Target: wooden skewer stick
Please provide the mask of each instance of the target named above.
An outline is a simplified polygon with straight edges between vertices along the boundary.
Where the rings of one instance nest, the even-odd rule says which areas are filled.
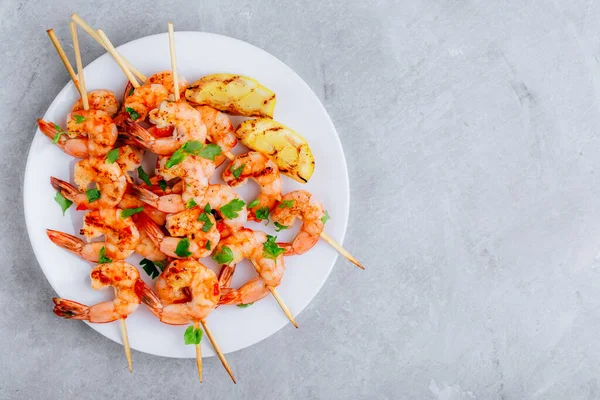
[[[231,369],[224,355],[221,351],[208,326],[205,320],[201,320],[202,326],[212,345],[220,360],[223,366],[226,370],[233,382],[236,383],[236,381],[234,377]]]
[[[196,361],[199,379],[199,380],[202,384],[203,381],[203,374],[202,359],[201,344],[197,344],[195,345],[196,355]],[[194,321],[193,325],[194,329],[198,329],[198,322]]]
[[[53,29],[48,29],[47,33],[57,52],[69,74],[77,90],[81,93],[80,85],[77,76],[66,55],[62,47],[59,42]]]
[[[170,56],[172,71],[174,97],[176,102],[180,100],[180,93],[178,75],[177,71],[176,54],[175,44],[174,37],[174,31],[172,22],[168,22],[168,32],[170,52]]]
[[[98,30],[98,34],[105,45],[107,50],[113,57],[119,66],[125,74],[133,86],[134,88],[138,88],[140,85],[137,80],[129,69],[125,64],[121,56],[116,50],[106,35],[102,30]]]
[[[295,327],[298,328],[298,325],[295,320],[289,309],[285,304],[274,287],[268,286],[267,287],[268,289],[276,300],[280,307],[284,313]],[[259,268],[253,260],[252,263],[254,266],[257,272],[259,272]]]
[[[365,269],[359,261],[340,245],[331,237],[326,233],[322,231],[320,235],[322,239],[323,239],[336,250],[350,261],[363,270]]]
[[[236,157],[229,151],[227,151],[223,153],[229,160],[232,160]]]
[[[131,351],[128,336],[126,324],[125,319],[121,318],[120,321],[120,330],[124,348],[126,357],[128,364],[130,372],[132,372],[132,364]],[[117,290],[118,289],[114,288],[115,296],[117,296]]]
[[[279,305],[292,324],[298,329],[298,325],[295,320],[293,316],[288,308],[280,297],[278,293],[275,288],[268,286],[268,289],[276,300]]]
[[[84,110],[89,110],[89,104],[85,82],[82,62],[79,44],[77,33],[77,28],[75,23],[72,20],[70,23],[70,27],[74,49],[78,80],[79,80],[79,85],[80,93]]]
[[[108,51],[107,47],[97,32],[88,24],[80,17],[76,13],[72,13],[71,19],[75,22],[86,32],[95,40]],[[124,63],[133,74],[143,82],[148,78],[138,70],[130,63],[121,56]]]

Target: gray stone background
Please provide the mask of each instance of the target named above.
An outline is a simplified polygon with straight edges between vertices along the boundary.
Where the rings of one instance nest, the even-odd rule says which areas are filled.
[[[193,1],[61,1],[44,2],[4,0],[0,3],[0,102],[1,224],[0,252],[4,274],[0,282],[0,399],[132,398],[363,399],[591,399],[599,397],[600,351],[600,176],[600,34],[600,3],[593,1],[499,1],[481,0],[272,2],[263,0]],[[192,361],[160,358],[134,352],[134,374],[127,372],[121,347],[79,323],[65,323],[50,312],[53,292],[33,256],[23,221],[22,184],[25,160],[38,118],[69,79],[44,32],[53,26],[60,38],[68,38],[68,17],[75,9],[94,26],[105,28],[116,45],[161,31],[171,19],[179,30],[202,30],[239,38],[267,50],[292,67],[317,93],[337,126],[348,162],[352,193],[350,224],[345,244],[369,269],[361,274],[341,259],[320,293],[299,317],[300,330],[288,326],[260,344],[227,356],[240,382],[233,386],[215,357],[205,361],[205,383],[198,385]],[[87,61],[100,55],[102,50],[81,34]],[[40,198],[40,208],[53,200]]]

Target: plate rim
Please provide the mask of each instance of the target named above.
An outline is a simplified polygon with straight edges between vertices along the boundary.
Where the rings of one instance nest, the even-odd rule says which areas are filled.
[[[237,38],[210,32],[192,31],[185,31],[176,31],[174,36],[197,36],[212,37],[221,40],[237,42],[243,46],[248,46],[254,51],[264,53],[278,63],[282,67],[298,77],[300,82],[315,100],[326,118],[329,128],[334,132],[334,139],[341,152],[341,163],[343,167],[343,184],[346,190],[346,199],[348,207],[342,219],[342,227],[338,242],[343,245],[348,226],[351,204],[350,187],[348,167],[344,150],[340,136],[328,112],[321,100],[303,78],[293,69],[271,53],[253,44]],[[27,199],[30,191],[26,183],[31,170],[32,147],[40,128],[36,126],[28,151],[22,185],[22,198],[26,230],[30,245],[46,281],[58,296],[58,291],[50,281],[40,260],[42,258],[32,240],[30,214],[27,207]],[[328,279],[339,258],[339,253],[336,252],[324,278],[318,285],[315,294],[302,309],[296,311],[293,315],[297,316],[305,310],[317,296]],[[62,96],[69,90],[76,90],[73,81],[69,80],[55,96],[44,112],[43,118],[46,118],[47,113]],[[115,48],[118,50],[137,45],[141,41],[159,37],[167,37],[168,33],[164,32],[137,38],[122,44]],[[266,336],[248,345],[224,353],[231,354],[253,346],[272,336],[289,324],[289,319],[284,324],[274,330]],[[131,346],[132,349],[137,351],[155,356],[170,358],[194,358],[160,354]],[[93,324],[83,321],[98,334],[110,340],[122,345],[121,338],[115,339],[94,328]],[[105,52],[86,65],[84,71],[104,58],[112,58],[110,54]],[[217,354],[203,354],[203,358],[208,358]]]

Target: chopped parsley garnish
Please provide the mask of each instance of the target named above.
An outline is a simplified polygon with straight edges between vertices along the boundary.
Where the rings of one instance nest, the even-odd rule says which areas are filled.
[[[279,247],[275,241],[276,240],[276,236],[267,235],[267,241],[263,243],[263,255],[268,258],[275,260],[277,259],[277,257],[285,252],[284,248]]]
[[[206,243],[205,247],[207,250],[211,250],[211,242],[209,239]]]
[[[250,208],[256,207],[260,202],[259,199],[257,199],[253,200],[253,201],[249,203],[247,207]]]
[[[140,117],[139,113],[134,109],[129,107],[126,107],[126,110],[129,114],[132,120],[135,121]]]
[[[233,200],[221,207],[220,206],[220,210],[223,216],[227,219],[233,219],[239,217],[238,211],[240,211],[244,208],[245,204],[244,200],[238,199],[233,199]]]
[[[112,260],[106,256],[106,250],[104,246],[103,245],[99,251],[99,263],[103,264],[112,262]]]
[[[184,341],[186,345],[196,345],[200,344],[201,341],[203,336],[203,330],[200,328],[194,328],[194,326],[190,325],[186,330],[184,334]]]
[[[329,220],[332,218],[330,217],[327,210],[325,210],[325,213],[323,217],[321,217],[321,220],[324,224]]]
[[[213,144],[203,145],[201,142],[194,140],[187,142],[174,152],[169,159],[166,164],[166,168],[170,168],[180,163],[185,159],[188,154],[198,156],[214,161],[214,157],[221,154],[221,148],[217,145]]]
[[[186,209],[193,208],[191,207],[197,206],[197,204],[193,198],[191,198],[187,201],[186,205]]]
[[[278,208],[290,208],[294,205],[295,201],[296,200],[284,200],[279,204]]]
[[[166,191],[167,187],[167,183],[164,179],[160,179],[158,183],[160,188],[161,188],[162,191]]]
[[[225,246],[223,246],[219,251],[212,256],[213,260],[219,264],[229,264],[234,259],[232,251],[229,247]]]
[[[212,144],[208,144],[203,148],[199,151],[197,155],[204,158],[209,160],[214,161],[216,156],[219,156],[222,152],[222,150],[220,146],[210,143]]]
[[[242,304],[238,304],[237,307],[242,308],[246,308],[254,304],[254,302],[250,302],[252,303]]]
[[[198,218],[198,221],[203,222],[204,224],[202,228],[202,231],[206,233],[207,232],[214,226],[213,222],[210,219],[207,213],[201,213]]]
[[[211,208],[210,204],[208,203],[207,203],[204,208],[204,210],[206,213],[210,213],[212,209]]]
[[[160,275],[161,271],[163,271],[166,263],[161,261],[152,261],[148,259],[145,258],[140,261],[140,264],[143,268],[146,273],[153,279]]]
[[[106,161],[108,164],[112,164],[118,159],[120,150],[119,147],[108,152],[106,156]]]
[[[190,243],[189,239],[185,238],[179,241],[176,247],[176,248],[175,252],[178,257],[188,257],[192,254],[189,250]]]
[[[100,199],[101,195],[99,190],[97,189],[87,189],[85,193],[89,204],[90,203],[91,203]]]
[[[255,216],[258,221],[266,220],[267,224],[266,222],[267,225],[269,221],[269,217],[270,209],[267,207],[263,207],[261,208],[260,208],[256,211]]]
[[[82,123],[86,120],[86,118],[80,115],[74,114],[73,117],[74,121],[75,120],[77,124]]]
[[[63,217],[65,215],[65,211],[71,206],[73,202],[67,199],[59,192],[57,192],[54,199],[59,205],[60,206],[63,213]]]
[[[151,186],[152,186],[152,184],[148,176],[144,170],[142,166],[139,166],[137,170],[138,174],[138,176],[146,185]],[[160,181],[159,184],[160,186]],[[166,186],[166,181],[165,184]]]
[[[60,136],[64,134],[67,135],[67,132],[63,131],[61,127],[59,125],[55,124],[54,123],[54,127],[56,131],[55,137],[54,135],[53,139],[53,143],[56,144],[57,144],[60,139]]]
[[[131,88],[129,92],[128,96],[130,96],[134,93],[135,89],[133,88]]]
[[[276,232],[281,232],[279,231],[287,229],[290,227],[281,224],[277,222],[274,222]]]
[[[125,209],[121,211],[121,218],[124,219],[138,213],[142,212],[144,209],[144,207],[140,207],[136,208],[133,208]]]
[[[232,167],[231,165],[230,170],[231,171],[233,176],[237,179],[239,179],[246,165],[245,163],[239,167],[234,169],[233,167],[234,167],[232,163]]]

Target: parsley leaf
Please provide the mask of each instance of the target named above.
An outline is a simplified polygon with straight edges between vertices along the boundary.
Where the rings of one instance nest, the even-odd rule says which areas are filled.
[[[130,96],[134,93],[135,89],[133,88],[131,88],[129,92],[128,96]]]
[[[245,163],[239,167],[234,169],[233,166],[233,164],[231,165],[230,170],[231,171],[233,176],[237,179],[239,179],[246,165]]]
[[[237,307],[242,308],[246,308],[254,304],[254,302],[250,302],[252,303],[242,304],[238,304]]]
[[[103,245],[99,251],[99,263],[103,264],[112,262],[112,260],[106,256],[106,250],[104,246]]]
[[[187,201],[186,205],[186,209],[193,208],[191,207],[197,206],[197,204],[194,199],[195,198],[191,198]]]
[[[144,207],[142,206],[143,207],[125,209],[121,211],[121,218],[124,219],[133,215],[139,213],[143,211]]]
[[[204,146],[200,141],[194,140],[193,140],[186,142],[182,147],[183,151],[188,154],[197,155],[198,155],[198,153]]]
[[[209,203],[207,203],[204,208],[204,210],[206,213],[210,213],[211,211],[211,207]]]
[[[89,189],[85,192],[88,202],[91,203],[98,200],[101,196],[100,191],[97,189]]]
[[[211,250],[211,242],[209,239],[206,243],[205,247],[207,250]]]
[[[163,271],[165,267],[165,262],[157,261],[152,261],[148,259],[145,258],[140,261],[140,264],[143,268],[146,273],[153,279],[160,275],[159,268],[162,272]]]
[[[162,191],[166,191],[167,187],[167,184],[165,180],[164,179],[160,179],[158,183],[160,188],[161,188]]]
[[[53,139],[53,143],[56,144],[57,144],[60,139],[60,136],[64,134],[65,134],[66,136],[67,132],[63,131],[61,127],[56,124],[54,124],[54,127],[56,131],[55,137],[54,135]]]
[[[282,230],[288,229],[289,227],[281,224],[277,222],[274,222],[276,232],[280,232]]]
[[[325,213],[323,217],[321,217],[321,221],[323,222],[324,225],[329,219],[330,221],[331,217],[329,215],[327,210],[325,210]]]
[[[252,208],[257,206],[260,202],[259,199],[256,199],[254,200],[247,205],[248,208]]]
[[[177,244],[175,252],[178,257],[188,257],[192,254],[189,250],[190,243],[189,239],[185,238],[183,238]]]
[[[198,216],[198,221],[203,222],[204,222],[204,224],[202,228],[202,231],[206,233],[207,232],[214,226],[213,222],[210,219],[207,213],[201,213],[199,217]]]
[[[71,206],[73,202],[67,199],[59,192],[57,192],[55,197],[54,199],[59,205],[60,206],[63,213],[63,217],[65,215],[65,211]]]
[[[269,221],[269,217],[270,209],[267,207],[263,207],[261,208],[260,208],[256,211],[255,216],[258,221],[265,220],[267,221],[267,225]]]
[[[267,241],[263,243],[263,255],[268,258],[275,260],[277,259],[277,257],[285,252],[284,248],[279,247],[275,241],[276,240],[276,236],[267,235]]]
[[[108,164],[112,164],[118,159],[120,150],[121,149],[117,148],[110,151],[106,154],[106,161]]]
[[[186,330],[184,334],[184,341],[186,345],[196,345],[200,344],[201,341],[203,336],[203,330],[200,328],[194,328],[194,326],[190,325]]]
[[[219,156],[222,152],[221,147],[215,144],[208,144],[205,146],[199,151],[197,155],[203,158],[213,161],[215,160],[215,156]]]
[[[244,200],[238,199],[233,199],[233,200],[221,207],[220,206],[220,210],[224,217],[228,219],[233,219],[239,217],[238,211],[240,211],[244,208],[245,204]]]
[[[278,208],[290,208],[294,205],[295,201],[296,200],[284,200],[279,204]]]
[[[151,186],[152,186],[152,184],[148,176],[145,172],[141,165],[137,168],[138,176],[146,185]],[[166,186],[166,181],[165,184]]]
[[[165,165],[168,169],[182,162],[186,157],[186,155],[182,148],[179,148],[174,152],[166,163]]]
[[[223,246],[219,251],[212,256],[213,260],[219,264],[229,264],[234,259],[232,250],[227,246]]]
[[[86,120],[86,118],[80,115],[74,114],[73,117],[74,121],[75,120],[77,124],[82,123]]]
[[[129,114],[132,120],[135,121],[140,117],[139,113],[134,109],[129,107],[126,107],[126,110]]]

